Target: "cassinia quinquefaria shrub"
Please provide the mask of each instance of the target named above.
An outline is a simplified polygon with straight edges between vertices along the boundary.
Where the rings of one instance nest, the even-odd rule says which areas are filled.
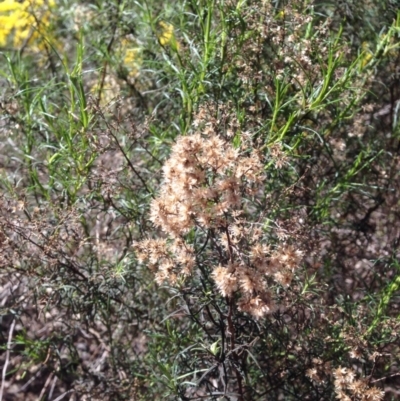
[[[166,281],[173,285],[192,273],[196,265],[203,272],[210,272],[221,295],[228,298],[237,300],[238,309],[259,318],[269,313],[274,309],[273,297],[268,289],[272,279],[284,286],[289,286],[303,253],[286,244],[282,244],[274,249],[265,242],[263,215],[267,212],[259,208],[265,193],[263,188],[266,178],[264,174],[263,154],[249,145],[243,144],[237,149],[221,137],[206,129],[202,134],[198,133],[188,136],[179,137],[173,147],[171,156],[163,167],[164,181],[159,195],[151,204],[150,219],[154,225],[162,230],[165,236],[154,239],[148,239],[136,244],[139,261],[145,261],[156,273],[156,280],[160,284]],[[193,237],[202,238],[202,245],[194,245]],[[206,262],[201,257],[203,252],[207,254]]]

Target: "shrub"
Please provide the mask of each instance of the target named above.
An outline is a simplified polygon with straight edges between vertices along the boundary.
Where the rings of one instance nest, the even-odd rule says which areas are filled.
[[[398,289],[398,164],[399,105],[398,76],[400,16],[389,2],[369,4],[365,18],[359,2],[347,1],[339,10],[336,2],[295,2],[192,0],[185,2],[136,2],[112,0],[81,4],[74,2],[0,2],[6,29],[0,30],[2,95],[1,146],[1,327],[4,364],[0,399],[116,399],[345,400],[394,400],[399,389]]]

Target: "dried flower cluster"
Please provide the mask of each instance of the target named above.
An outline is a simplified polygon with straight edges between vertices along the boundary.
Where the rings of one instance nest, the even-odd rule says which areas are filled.
[[[385,393],[376,387],[370,387],[366,381],[361,379],[356,379],[355,372],[351,369],[339,367],[333,371],[335,389],[337,398],[342,401],[379,401],[383,399]]]
[[[331,365],[330,361],[325,362],[320,358],[313,358],[312,361],[312,367],[307,370],[306,372],[306,376],[311,379],[311,380],[317,384],[323,384],[326,380],[327,374],[331,375]]]
[[[212,276],[221,295],[230,298],[238,291],[241,295],[238,304],[239,309],[249,313],[256,317],[260,317],[270,312],[274,306],[268,289],[267,278],[271,277],[284,286],[289,286],[303,253],[290,246],[284,245],[273,251],[262,241],[263,231],[259,223],[252,222],[245,218],[251,211],[249,199],[262,195],[263,170],[262,155],[257,150],[237,149],[216,134],[202,135],[197,133],[190,136],[180,137],[173,147],[171,157],[163,166],[164,180],[159,197],[152,202],[150,220],[167,235],[168,239],[145,240],[137,245],[139,259],[148,262],[153,269],[157,270],[156,279],[158,283],[167,281],[173,284],[177,282],[178,278],[190,274],[197,263],[194,247],[186,237],[190,231],[205,238],[205,243],[209,242],[214,254]]]

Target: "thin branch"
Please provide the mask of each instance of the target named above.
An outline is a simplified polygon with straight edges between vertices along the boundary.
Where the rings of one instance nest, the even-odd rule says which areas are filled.
[[[2,381],[0,391],[0,401],[2,401],[3,397],[3,394],[5,386],[5,381],[7,369],[9,363],[10,353],[11,344],[13,335],[13,332],[15,327],[16,321],[15,316],[10,327],[9,335],[7,344],[6,359],[3,367],[2,374]]]
[[[386,380],[386,379],[398,376],[400,376],[400,373],[393,373],[395,374],[390,374],[392,375],[385,376],[381,378],[370,381],[371,385],[373,383],[376,383],[380,381]]]
[[[230,336],[230,352],[232,353],[233,359],[239,365],[239,359],[237,354],[235,350],[235,328],[232,320],[234,307],[234,299],[227,296],[228,310],[227,320],[228,324],[228,328]],[[241,374],[236,365],[233,364],[236,376],[238,387],[239,395],[240,393],[239,401],[243,401],[243,394],[242,379]]]
[[[54,401],[59,401],[65,397],[65,395],[66,395],[74,391],[72,388],[71,390],[69,390],[62,394],[60,396],[53,400]]]
[[[145,189],[150,195],[154,200],[155,197],[153,193],[148,187],[145,180],[143,178],[139,173],[132,163],[124,149],[120,143],[117,137],[113,132],[113,128],[106,119],[100,107],[97,107],[96,110],[99,114],[103,120],[108,130],[109,135],[111,136],[127,163],[130,168],[138,178],[141,182]]]

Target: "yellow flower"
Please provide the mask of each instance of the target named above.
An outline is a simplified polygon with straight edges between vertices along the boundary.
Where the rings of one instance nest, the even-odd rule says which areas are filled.
[[[33,45],[34,43],[40,47],[41,38],[50,24],[50,13],[49,8],[55,5],[55,0],[50,0],[46,2],[43,0],[27,0],[20,2],[13,0],[0,1],[0,46],[6,46],[10,41],[14,47],[19,47],[25,44]]]
[[[372,58],[373,56],[371,51],[370,50],[370,44],[367,42],[363,42],[361,46],[362,50],[362,54],[361,63],[362,68],[364,68],[369,62]]]
[[[171,24],[161,21],[159,24],[161,31],[158,37],[160,44],[163,46],[169,45],[177,50],[179,49],[179,44],[176,40],[174,33],[174,26]]]
[[[141,51],[140,47],[135,46],[135,43],[126,38],[121,41],[120,49],[122,57],[124,67],[128,70],[129,77],[135,77],[139,75],[139,71],[142,64],[142,60]]]
[[[140,49],[136,48],[130,48],[125,51],[124,64],[129,71],[129,75],[132,76],[136,76],[139,74],[139,70],[142,60],[140,54]]]

